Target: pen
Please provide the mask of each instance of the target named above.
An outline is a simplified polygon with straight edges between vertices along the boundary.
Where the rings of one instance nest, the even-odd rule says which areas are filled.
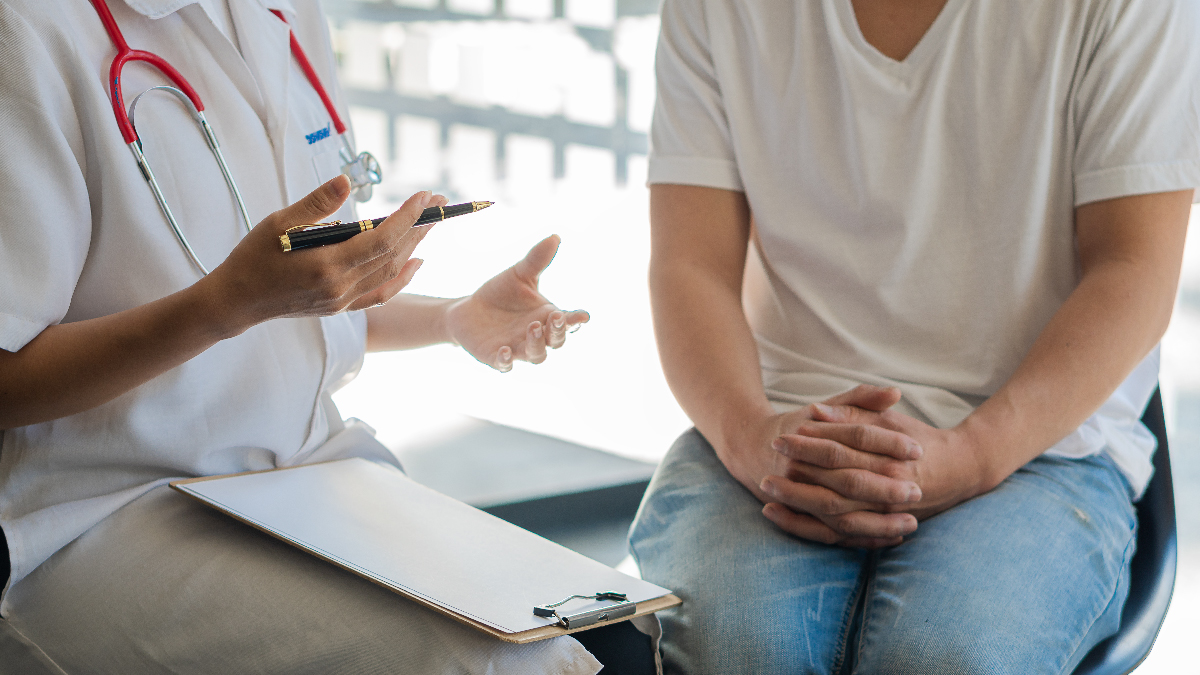
[[[372,229],[382,223],[386,219],[382,217],[349,223],[338,221],[292,227],[279,237],[284,252],[336,243],[346,240],[362,232]],[[479,201],[452,205],[426,208],[413,226],[415,227],[432,224],[452,217],[473,213],[490,206],[495,202]]]

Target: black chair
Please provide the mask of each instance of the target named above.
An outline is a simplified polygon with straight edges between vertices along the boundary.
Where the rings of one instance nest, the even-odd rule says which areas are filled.
[[[1154,474],[1144,495],[1136,506],[1139,522],[1137,550],[1131,564],[1131,583],[1129,595],[1123,610],[1119,632],[1095,646],[1076,669],[1073,675],[1125,675],[1135,669],[1149,654],[1169,607],[1175,581],[1177,561],[1177,537],[1174,499],[1165,423],[1160,392],[1156,391],[1148,404],[1142,420],[1158,440],[1158,448],[1153,458]]]

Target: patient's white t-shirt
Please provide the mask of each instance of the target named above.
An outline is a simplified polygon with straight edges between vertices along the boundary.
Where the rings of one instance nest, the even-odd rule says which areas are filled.
[[[818,400],[864,382],[902,388],[905,411],[942,428],[954,426],[1007,380],[1081,277],[1073,232],[1075,206],[1122,196],[1187,189],[1200,185],[1200,46],[1196,4],[1185,0],[950,0],[915,49],[900,63],[883,55],[863,39],[849,0],[667,2],[657,56],[658,98],[651,135],[649,182],[699,185],[746,192],[753,216],[754,237],[742,300],[758,345],[766,392],[781,408]],[[1152,436],[1137,421],[1158,381],[1157,348],[1087,422],[1049,451],[1072,458],[1106,451],[1140,494],[1151,474]]]

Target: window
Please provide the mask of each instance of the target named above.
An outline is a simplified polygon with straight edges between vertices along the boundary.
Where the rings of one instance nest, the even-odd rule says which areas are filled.
[[[394,449],[451,431],[467,417],[477,417],[652,461],[660,456],[689,424],[665,386],[653,340],[646,283],[649,248],[645,155],[654,95],[653,61],[658,29],[657,2],[582,0],[453,0],[399,3],[335,2],[328,5],[334,42],[358,147],[379,157],[386,179],[358,212],[363,217],[385,215],[416,190],[434,189],[457,201],[490,200],[498,203],[483,214],[438,225],[417,252],[426,261],[408,291],[439,296],[463,295],[522,256],[534,243],[555,232],[564,239],[556,260],[541,280],[545,295],[565,309],[586,308],[594,318],[539,367],[521,363],[504,375],[476,363],[460,349],[444,346],[410,352],[369,355],[363,375],[336,396],[345,415],[358,416],[377,428],[380,439]]]

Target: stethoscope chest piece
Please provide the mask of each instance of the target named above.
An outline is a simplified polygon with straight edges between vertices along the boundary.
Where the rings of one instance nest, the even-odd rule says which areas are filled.
[[[352,193],[356,201],[365,202],[371,198],[374,185],[378,185],[382,179],[382,171],[379,161],[370,153],[364,151],[355,156],[346,136],[342,133],[343,147],[340,153],[343,163],[342,172],[350,179]]]

